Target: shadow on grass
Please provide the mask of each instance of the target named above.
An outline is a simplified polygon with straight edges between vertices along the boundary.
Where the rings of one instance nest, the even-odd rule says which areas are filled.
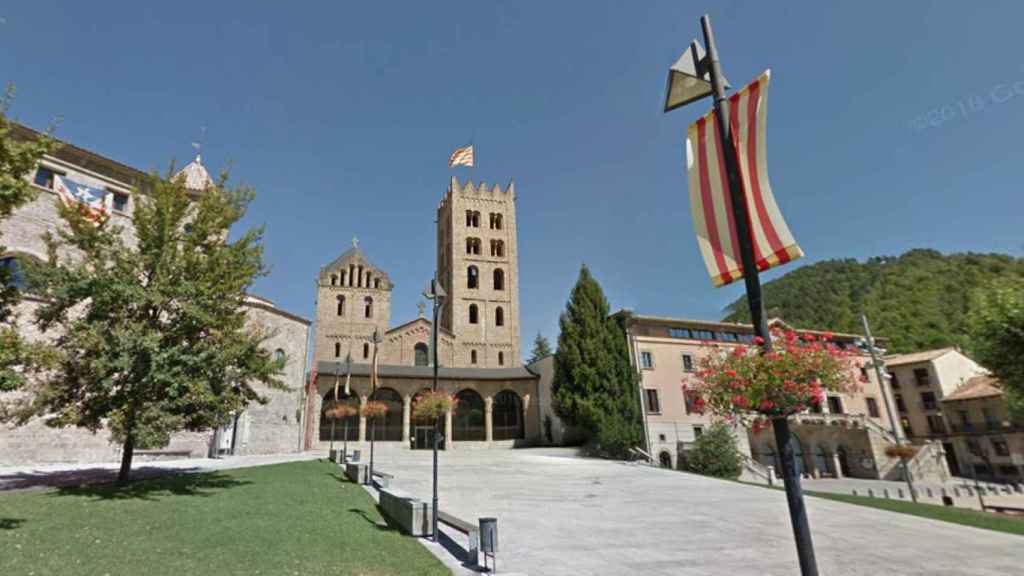
[[[203,473],[179,473],[158,478],[132,480],[124,484],[113,483],[79,486],[61,486],[51,495],[56,497],[69,496],[87,497],[98,500],[155,500],[159,496],[193,496],[208,497],[222,490],[250,484],[250,481],[242,480],[216,472],[207,472]]]
[[[368,514],[365,510],[357,508],[350,508],[348,511],[360,517],[367,522],[371,524],[377,529],[382,531],[395,532],[400,531],[399,527],[388,519],[383,513],[379,506],[376,506],[378,512],[381,518],[383,518],[383,522],[376,520]]]
[[[21,518],[0,518],[0,530],[12,530],[18,528],[26,521]]]

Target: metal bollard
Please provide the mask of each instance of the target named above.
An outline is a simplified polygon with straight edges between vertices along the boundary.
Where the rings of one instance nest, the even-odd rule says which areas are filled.
[[[496,573],[496,554],[498,550],[498,542],[497,519],[492,517],[479,518],[479,524],[481,551],[484,557],[484,568],[487,569],[487,559],[489,556],[492,560],[492,571]]]

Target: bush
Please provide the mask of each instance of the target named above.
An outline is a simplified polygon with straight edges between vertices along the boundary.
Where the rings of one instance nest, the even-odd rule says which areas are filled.
[[[734,479],[739,477],[743,468],[743,456],[738,449],[736,439],[732,430],[729,426],[723,423],[717,423],[710,426],[695,442],[692,449],[686,454],[686,469],[697,474],[721,478]]]

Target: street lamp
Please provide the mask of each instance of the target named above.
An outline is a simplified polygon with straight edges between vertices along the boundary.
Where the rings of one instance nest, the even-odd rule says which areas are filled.
[[[755,262],[753,240],[734,137],[732,132],[725,92],[727,83],[721,69],[709,17],[705,14],[701,20],[707,55],[697,41],[693,41],[669,71],[665,108],[667,112],[699,100],[713,94],[718,136],[722,146],[733,220],[738,241],[747,299],[754,333],[763,340],[763,352],[771,352],[772,345],[762,297],[758,270]],[[814,576],[818,574],[811,535],[795,460],[795,443],[791,434],[787,417],[772,418],[772,425],[781,458],[784,484],[802,576]]]
[[[370,400],[372,400],[377,388],[378,370],[378,345],[383,341],[379,331],[379,329],[375,329],[372,336],[373,347]],[[376,416],[371,415],[370,420],[371,435],[370,448],[369,479],[370,485],[373,486],[374,453],[375,437],[375,424]]]
[[[447,295],[440,283],[435,277],[423,293],[424,297],[432,302],[432,343],[433,377],[432,390],[436,392],[438,387],[438,333],[443,301]],[[435,416],[433,436],[433,489],[432,512],[432,532],[434,541],[438,541],[438,445],[441,434],[439,430],[439,417]]]

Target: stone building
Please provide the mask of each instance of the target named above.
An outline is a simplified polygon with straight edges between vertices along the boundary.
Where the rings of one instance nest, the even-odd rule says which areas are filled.
[[[236,416],[234,422],[218,432],[174,434],[168,447],[155,450],[138,450],[138,459],[161,457],[204,457],[210,454],[254,454],[298,451],[301,447],[302,398],[309,321],[279,308],[267,299],[250,296],[245,303],[249,322],[274,332],[266,345],[272,353],[287,359],[283,379],[289,390],[272,390],[256,387],[269,401],[263,405],[254,404]],[[46,253],[43,235],[63,225],[56,208],[59,199],[54,189],[54,175],[63,176],[81,184],[105,191],[105,204],[114,223],[125,228],[128,244],[133,242],[131,218],[147,175],[136,169],[69,143],[62,143],[58,151],[42,159],[32,179],[39,192],[37,197],[0,222],[0,243],[6,250],[0,257],[0,265],[16,269],[20,260],[27,258],[45,259]],[[102,431],[96,434],[77,428],[56,429],[45,426],[41,419],[35,419],[22,427],[0,427],[0,466],[52,462],[91,462],[114,461],[120,459],[120,446],[109,442],[108,434]],[[33,313],[41,302],[28,294],[16,309],[15,327],[29,338],[42,338],[32,321]],[[199,195],[212,179],[198,157],[179,172],[195,195]],[[39,134],[27,127],[14,124],[13,135],[17,138],[37,138]],[[13,399],[11,392],[3,399]]]
[[[948,432],[943,438],[947,445],[946,451],[950,458],[950,465],[956,475],[965,477],[1016,483],[1024,482],[1024,421],[1011,415],[1005,393],[998,380],[986,375],[972,377],[941,400],[942,410],[949,425]]]
[[[439,281],[447,295],[442,304],[438,341],[439,388],[457,396],[458,408],[445,416],[445,447],[512,446],[537,442],[541,434],[537,375],[523,366],[520,359],[518,259],[514,186],[463,185],[453,177],[437,210],[437,268]],[[325,449],[334,441],[364,442],[370,439],[412,448],[427,448],[431,422],[417,422],[411,411],[417,394],[433,386],[432,321],[426,318],[421,304],[419,317],[391,328],[391,294],[394,286],[385,270],[372,263],[355,240],[352,247],[321,268],[318,274],[314,362],[315,376],[307,396],[305,446],[309,449]],[[337,392],[338,400],[359,408],[374,399],[388,405],[387,415],[372,422],[356,414],[345,421],[333,422],[323,413]],[[377,357],[379,386],[370,390],[370,376],[374,353]]]
[[[684,383],[693,383],[702,358],[712,352],[712,346],[728,348],[752,343],[753,331],[751,325],[640,315],[624,310],[615,314],[625,329],[633,363],[640,373],[639,395],[642,401],[646,439],[651,455],[664,467],[678,467],[688,448],[713,420],[710,415],[697,413],[692,407],[693,398],[683,388]],[[884,409],[883,390],[872,371],[861,368],[850,374],[850,380],[858,385],[851,393],[828,393],[826,402],[814,411],[792,417],[791,430],[797,442],[797,466],[803,474],[816,477],[851,477],[896,479],[899,475],[898,460],[885,455],[885,448],[894,443],[890,421]],[[737,437],[741,451],[751,458],[750,473],[762,475],[769,466],[779,470],[780,464],[771,427],[758,433],[739,431]],[[941,477],[945,474],[940,445],[923,446],[911,467],[920,476]],[[837,345],[853,349],[857,334],[832,334],[833,340]],[[774,328],[791,329],[780,320],[774,318],[769,324]],[[796,329],[799,334],[824,335],[823,331]],[[859,362],[866,363],[869,359],[863,355]]]

